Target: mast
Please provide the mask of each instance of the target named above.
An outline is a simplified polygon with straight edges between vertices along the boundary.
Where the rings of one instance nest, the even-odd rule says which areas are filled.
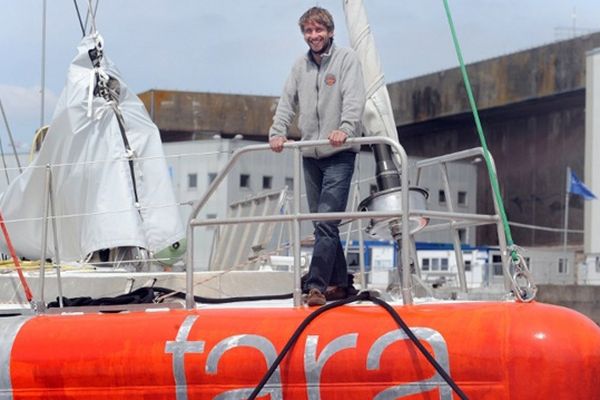
[[[363,77],[366,90],[366,99],[363,123],[366,136],[385,136],[398,142],[396,127],[391,104],[374,39],[369,26],[365,8],[362,0],[344,0],[343,5],[351,46],[356,52],[363,68]],[[394,192],[401,192],[401,197],[400,205],[407,208],[401,211],[408,213],[409,197],[409,191],[406,166],[400,165],[404,170],[401,178],[393,159],[393,155],[390,146],[378,144],[372,146],[376,164],[376,176],[378,192],[370,196],[362,202],[360,208],[367,203],[366,209],[374,208],[373,199],[378,196],[387,197],[393,200]],[[385,223],[398,246],[397,268],[401,286],[402,297],[404,304],[412,304],[413,300],[411,288],[411,266],[409,244],[409,229],[406,217]]]
[[[45,69],[46,47],[46,13],[47,5],[46,0],[43,0],[42,15],[42,43],[41,66],[41,106],[40,123],[40,127],[44,127],[45,117]]]

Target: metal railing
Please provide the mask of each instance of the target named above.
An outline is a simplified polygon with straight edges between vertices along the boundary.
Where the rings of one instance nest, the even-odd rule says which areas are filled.
[[[348,219],[397,218],[401,220],[401,254],[398,272],[402,274],[401,281],[401,293],[404,304],[413,304],[411,269],[411,238],[409,230],[411,217],[419,216],[449,222],[426,226],[424,231],[432,231],[450,229],[456,234],[458,228],[490,224],[496,224],[498,228],[498,237],[506,279],[509,262],[506,251],[506,241],[498,213],[498,206],[494,200],[496,215],[484,215],[469,213],[458,213],[454,211],[451,204],[448,211],[435,211],[410,209],[408,190],[402,190],[400,198],[401,206],[399,210],[381,211],[359,211],[328,213],[301,213],[300,206],[301,149],[318,146],[330,146],[327,140],[288,142],[284,144],[284,150],[293,152],[294,161],[293,166],[294,176],[293,203],[289,214],[283,215],[260,216],[214,219],[196,219],[200,212],[239,159],[247,153],[271,150],[268,144],[251,145],[236,150],[208,188],[205,194],[194,205],[187,224],[187,246],[185,262],[186,284],[186,308],[194,308],[194,227],[261,222],[290,222],[292,226],[294,286],[293,292],[294,306],[301,305],[300,222],[306,221]],[[409,188],[408,158],[404,149],[400,144],[387,137],[366,137],[349,139],[346,144],[355,145],[380,144],[389,145],[393,150],[394,160],[399,167],[401,187]],[[481,147],[438,157],[422,160],[416,163],[417,180],[422,168],[443,165],[442,171],[446,173],[444,183],[449,194],[449,184],[445,168],[446,163],[480,155],[483,153]],[[46,249],[48,224],[52,222],[55,238],[57,238],[52,197],[52,173],[47,166],[45,185],[45,203],[42,249]],[[40,295],[38,301],[38,311],[43,311],[44,298],[45,266],[42,260],[40,267]],[[57,272],[59,292],[61,292],[60,259],[56,248],[56,256],[54,262]],[[460,243],[455,240],[455,252],[461,252]]]
[[[194,304],[193,284],[194,256],[193,258],[194,227],[200,226],[257,222],[292,222],[292,229],[294,268],[294,283],[293,298],[295,306],[299,306],[301,302],[300,239],[300,221],[328,220],[348,218],[399,217],[402,222],[402,233],[404,238],[409,236],[409,214],[396,211],[384,212],[352,212],[330,213],[312,213],[300,214],[300,188],[301,148],[324,146],[329,146],[328,140],[285,142],[284,150],[292,150],[294,157],[293,169],[294,175],[293,201],[291,213],[287,215],[199,220],[196,217],[241,156],[250,152],[265,151],[270,151],[269,144],[252,145],[236,150],[226,165],[213,181],[202,198],[195,204],[188,220],[187,229],[186,274],[186,308],[193,308]],[[387,144],[395,150],[394,156],[398,165],[408,165],[408,159],[405,151],[400,144],[387,137],[348,138],[347,145]],[[412,304],[412,294],[408,283],[410,279],[410,271],[407,267],[402,270],[405,286],[402,290],[403,301],[407,304]],[[408,241],[402,241],[402,265],[410,265],[409,245]],[[400,171],[400,179],[402,187],[408,187],[408,180],[407,167]],[[409,209],[408,191],[403,191],[401,198],[403,209]]]
[[[494,202],[496,209],[496,215],[484,215],[469,213],[457,213],[450,207],[448,211],[434,211],[410,209],[408,190],[403,190],[400,197],[401,205],[400,210],[380,211],[360,211],[325,213],[300,213],[300,186],[301,148],[330,145],[327,140],[312,141],[286,142],[283,149],[293,151],[294,159],[294,174],[293,205],[290,213],[286,215],[258,216],[212,219],[197,219],[197,216],[240,157],[247,153],[270,150],[269,144],[252,145],[241,148],[234,152],[226,165],[213,181],[202,198],[194,206],[188,220],[187,229],[188,245],[186,255],[186,308],[194,308],[194,285],[193,281],[194,263],[193,244],[195,227],[228,224],[238,224],[260,222],[291,222],[293,227],[292,232],[294,267],[294,282],[293,297],[295,306],[301,305],[300,268],[300,222],[305,221],[348,219],[388,218],[392,217],[399,218],[401,222],[401,255],[399,272],[402,276],[401,294],[404,304],[413,304],[410,265],[411,261],[409,223],[410,217],[419,216],[435,219],[447,220],[448,222],[424,228],[432,231],[451,228],[458,240],[457,229],[461,227],[494,224],[498,226],[499,245],[502,251],[503,263],[508,264],[506,253],[506,242],[497,209],[498,205]],[[404,149],[400,144],[387,137],[367,137],[350,139],[346,143],[352,145],[385,144],[392,147],[395,161],[399,166],[401,187],[409,188],[408,167],[408,158]],[[423,167],[443,165],[447,163],[483,154],[481,147],[440,157],[423,160],[416,164],[418,174]],[[467,288],[464,276],[464,263],[460,262],[462,269],[461,287]],[[456,254],[461,254],[460,241],[454,240]],[[445,185],[449,192],[449,184],[446,170]],[[462,260],[461,255],[456,256]]]
[[[500,216],[499,205],[494,195],[492,196],[495,214],[491,215],[455,213],[451,193],[451,189],[447,166],[448,163],[476,157],[484,157],[484,151],[482,146],[419,161],[415,164],[417,171],[417,185],[419,181],[424,168],[437,166],[440,170],[446,195],[446,202],[447,212],[428,211],[427,213],[430,217],[449,219],[449,222],[440,224],[430,225],[424,228],[423,232],[430,232],[436,230],[450,230],[453,243],[458,271],[459,286],[463,292],[467,292],[466,276],[460,238],[458,230],[463,228],[491,224],[496,224],[498,238],[504,273],[504,283],[506,291],[510,288],[509,269],[510,261],[507,250],[507,243]],[[495,163],[490,153],[490,164],[495,174]]]

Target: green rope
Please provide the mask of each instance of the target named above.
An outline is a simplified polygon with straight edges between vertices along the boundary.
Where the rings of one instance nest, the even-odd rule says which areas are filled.
[[[507,242],[509,248],[513,247],[514,243],[512,237],[502,198],[500,194],[500,190],[497,177],[492,165],[489,152],[473,94],[460,47],[449,7],[447,0],[443,0],[445,9],[460,67],[466,90],[479,137],[483,150],[485,160],[494,196],[498,205],[500,215],[506,236]],[[515,250],[512,250],[511,254],[515,262],[517,257]]]

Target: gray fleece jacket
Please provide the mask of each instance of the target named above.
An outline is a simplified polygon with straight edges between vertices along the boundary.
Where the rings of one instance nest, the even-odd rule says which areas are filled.
[[[350,137],[360,137],[362,133],[361,121],[366,98],[360,61],[353,50],[339,47],[332,44],[328,52],[322,56],[321,65],[316,64],[308,53],[296,61],[286,82],[273,119],[273,124],[269,132],[269,137],[280,136],[287,136],[288,129],[298,111],[298,126],[302,135],[302,140],[310,140],[327,139],[332,130],[342,130]],[[303,149],[303,157],[322,158],[347,149],[359,151],[359,146],[343,146],[334,148],[330,146]]]

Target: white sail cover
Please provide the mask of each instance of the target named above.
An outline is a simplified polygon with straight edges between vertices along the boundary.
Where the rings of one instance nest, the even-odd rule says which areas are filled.
[[[142,102],[128,89],[114,65],[106,57],[102,57],[98,68],[93,68],[88,51],[96,46],[99,35],[85,36],[78,48],[78,53],[69,68],[66,85],[60,97],[48,132],[37,156],[18,178],[12,182],[0,200],[0,208],[6,221],[11,240],[19,256],[36,259],[41,256],[46,165],[51,166],[54,209],[58,231],[56,241],[61,261],[75,261],[84,259],[88,254],[101,249],[134,246],[156,252],[183,238],[185,233],[176,204],[158,130],[149,117]],[[133,152],[133,180],[129,161],[115,112],[108,100],[89,92],[95,84],[96,73],[109,75],[118,80],[121,89],[117,104],[123,117],[126,137]],[[52,225],[48,226],[47,257],[55,256]],[[3,236],[0,245],[7,251]],[[134,180],[138,198],[135,203]]]
[[[397,142],[398,140],[396,127],[389,95],[380,63],[380,58],[376,48],[374,38],[370,29],[365,9],[362,0],[344,0],[343,3],[349,37],[352,48],[356,51],[362,65],[367,98],[363,120],[366,136],[386,136]]]

